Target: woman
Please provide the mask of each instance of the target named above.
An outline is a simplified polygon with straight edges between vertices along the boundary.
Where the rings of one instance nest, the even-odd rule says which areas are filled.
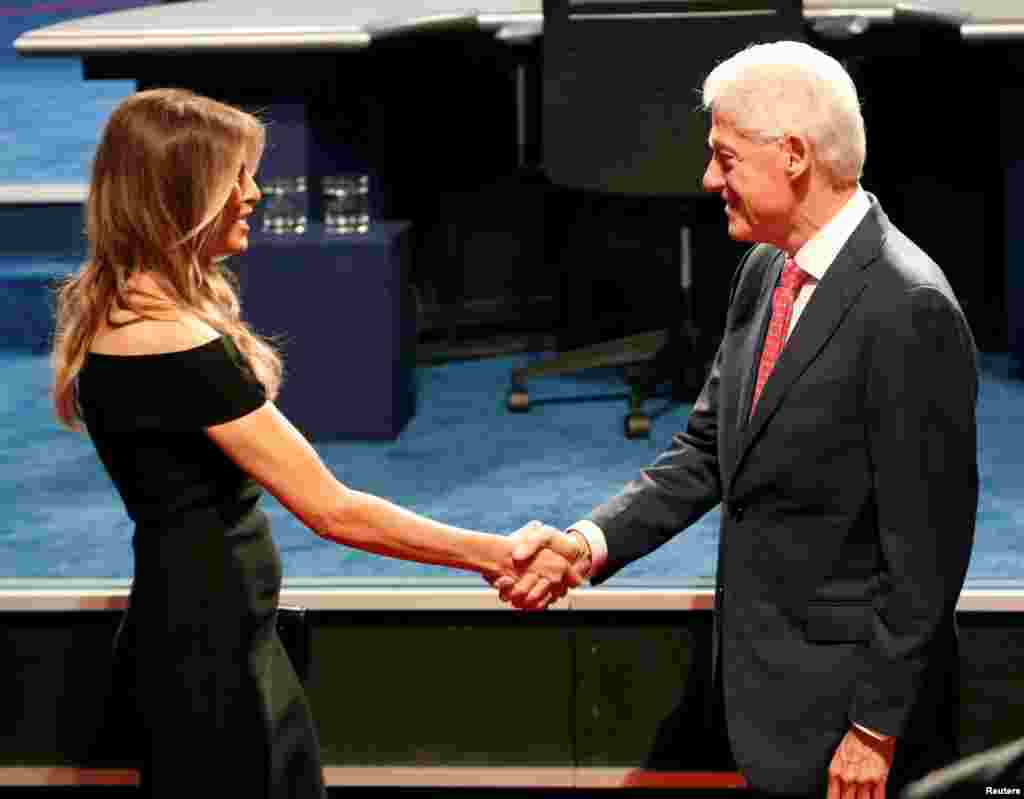
[[[130,601],[117,641],[117,670],[128,676],[126,691],[137,724],[143,786],[148,795],[180,797],[199,783],[213,795],[304,798],[324,795],[314,726],[302,688],[274,630],[282,566],[258,500],[263,486],[318,535],[333,541],[388,556],[478,571],[488,578],[517,575],[510,538],[452,528],[339,484],[299,432],[273,406],[283,371],[277,354],[240,320],[237,296],[220,261],[247,248],[248,217],[261,194],[253,179],[265,140],[261,122],[242,111],[184,90],[140,91],[119,104],[105,127],[94,162],[87,208],[89,258],[58,294],[54,395],[58,418],[74,430],[83,421],[134,522],[134,577]],[[577,553],[575,543],[551,531],[559,554],[545,553],[529,564],[544,587],[559,583]]]

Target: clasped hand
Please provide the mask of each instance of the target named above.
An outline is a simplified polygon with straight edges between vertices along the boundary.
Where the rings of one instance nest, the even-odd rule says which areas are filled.
[[[498,590],[501,599],[519,609],[528,610],[542,610],[565,595],[568,589],[580,585],[584,580],[577,545],[559,530],[537,521],[532,521],[508,537],[508,549],[501,573],[484,575],[485,580]]]

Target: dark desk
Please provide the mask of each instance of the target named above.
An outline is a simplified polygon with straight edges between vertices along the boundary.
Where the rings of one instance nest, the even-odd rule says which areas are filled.
[[[312,225],[303,235],[250,234],[250,250],[238,259],[244,317],[262,334],[276,338],[285,358],[285,381],[277,404],[305,435],[314,440],[343,439],[395,439],[415,411],[415,311],[408,284],[410,223],[404,222],[375,223],[366,235],[340,235],[327,232],[322,225]]]

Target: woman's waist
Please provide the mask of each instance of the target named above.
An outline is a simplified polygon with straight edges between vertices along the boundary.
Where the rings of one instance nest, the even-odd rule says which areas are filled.
[[[263,615],[275,608],[283,574],[280,554],[272,537],[267,516],[257,505],[243,508],[233,504],[229,506],[194,508],[158,525],[137,525],[133,541],[134,559],[133,602],[145,595],[159,604],[167,602],[183,607],[208,601],[228,612]]]
[[[233,526],[245,520],[248,515],[259,510],[257,506],[262,493],[258,485],[251,480],[241,485],[218,487],[212,486],[180,491],[170,496],[159,496],[125,498],[126,509],[136,526],[136,531],[172,529],[185,525],[204,524],[215,524]]]

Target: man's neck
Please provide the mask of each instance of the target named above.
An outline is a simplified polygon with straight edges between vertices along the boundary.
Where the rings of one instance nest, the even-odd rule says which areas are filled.
[[[794,254],[829,223],[853,197],[857,190],[857,184],[839,189],[830,187],[808,195],[796,212],[795,223],[783,249],[789,253]]]

